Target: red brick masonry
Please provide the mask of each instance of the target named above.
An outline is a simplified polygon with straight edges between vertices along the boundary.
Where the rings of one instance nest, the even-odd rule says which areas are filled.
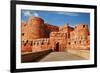
[[[22,22],[21,25],[21,41],[22,47],[21,51],[24,52],[37,52],[49,49],[52,49],[54,51],[66,51],[68,49],[85,50],[89,50],[90,48],[90,33],[88,27],[88,25],[86,24],[78,24],[74,27],[71,27],[67,24],[62,25],[64,26],[55,26],[44,22],[44,20],[38,17],[30,17],[27,22]]]

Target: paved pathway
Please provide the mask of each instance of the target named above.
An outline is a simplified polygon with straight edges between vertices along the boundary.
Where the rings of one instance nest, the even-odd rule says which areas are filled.
[[[83,60],[85,59],[81,57],[76,55],[65,52],[52,52],[46,56],[42,59],[41,58],[40,62],[49,61],[63,61],[76,60]]]

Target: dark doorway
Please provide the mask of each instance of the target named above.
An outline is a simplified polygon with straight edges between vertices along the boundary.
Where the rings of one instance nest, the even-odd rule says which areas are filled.
[[[59,43],[60,42],[56,43],[55,50],[56,52],[59,51]]]

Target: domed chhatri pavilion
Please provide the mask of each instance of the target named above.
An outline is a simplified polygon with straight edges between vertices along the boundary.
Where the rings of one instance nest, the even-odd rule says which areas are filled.
[[[88,25],[84,24],[77,24],[74,28],[69,26],[68,24],[64,24],[64,25],[59,27],[57,26],[52,25],[44,22],[44,20],[38,17],[30,17],[27,22],[22,22],[21,25],[21,42],[22,46],[20,47],[22,47],[21,51],[24,52],[37,52],[46,50],[51,49],[54,51],[60,52],[64,51],[68,49],[72,49],[81,50],[81,49],[85,50],[89,50],[90,48],[90,33],[88,27]]]

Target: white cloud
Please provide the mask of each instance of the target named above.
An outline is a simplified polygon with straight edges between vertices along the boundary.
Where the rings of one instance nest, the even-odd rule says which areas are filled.
[[[29,11],[25,11],[23,12],[24,16],[31,16],[31,13]]]
[[[56,13],[61,14],[71,16],[79,16],[79,14],[78,13],[66,12],[58,12]]]
[[[35,12],[34,11],[33,16],[39,17],[39,14]]]
[[[39,17],[39,14],[34,11],[30,12],[32,11],[23,11],[23,15],[27,17],[28,16],[34,16]]]

